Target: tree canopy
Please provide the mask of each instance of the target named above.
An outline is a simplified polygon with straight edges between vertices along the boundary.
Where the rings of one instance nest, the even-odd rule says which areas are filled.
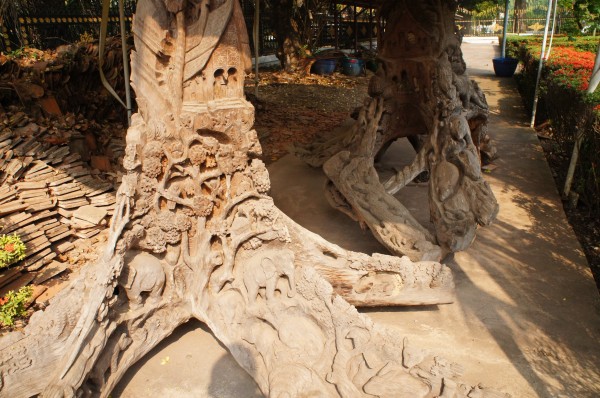
[[[573,3],[573,9],[574,15],[576,19],[580,29],[585,30],[590,29],[594,30],[600,27],[600,0],[575,0]]]

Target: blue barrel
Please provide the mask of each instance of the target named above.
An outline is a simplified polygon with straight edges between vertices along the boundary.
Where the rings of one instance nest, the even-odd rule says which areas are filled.
[[[343,58],[341,63],[342,69],[342,73],[349,76],[358,76],[364,72],[365,62],[361,59],[349,57]]]
[[[518,59],[512,58],[505,58],[499,57],[493,59],[493,66],[496,76],[503,77],[512,77],[516,70],[518,63]]]
[[[319,59],[312,65],[312,72],[319,75],[331,75],[335,71],[337,64],[337,59]]]

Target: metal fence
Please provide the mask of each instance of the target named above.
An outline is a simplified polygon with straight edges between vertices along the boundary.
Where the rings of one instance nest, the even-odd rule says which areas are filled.
[[[101,14],[101,0],[86,0],[84,7],[81,2],[59,0],[44,0],[45,7],[20,16],[16,21],[4,21],[0,26],[2,37],[0,41],[0,51],[9,52],[24,46],[33,46],[41,49],[52,48],[62,44],[76,42],[86,33],[94,37],[99,37]],[[378,37],[378,27],[371,9],[347,5],[340,7],[333,6],[325,18],[326,22],[314,39],[316,47],[327,46],[339,48],[353,48],[356,42],[372,41]],[[457,26],[464,36],[496,36],[503,32],[503,19],[471,19],[464,17],[457,21]],[[265,2],[261,2],[259,51],[262,56],[276,53],[277,45],[272,21]],[[508,28],[508,33],[541,34],[544,28],[545,20],[540,18],[518,19],[510,18]],[[252,35],[252,28],[254,20],[254,0],[240,0],[248,30],[252,51],[254,47]],[[119,33],[119,17],[116,2],[112,2],[108,27],[108,35],[114,35]],[[126,25],[129,29],[135,10],[136,0],[125,0]],[[556,22],[556,33],[563,33],[563,26],[574,24],[573,18],[559,15]]]
[[[357,44],[361,42],[371,41],[378,37],[378,25],[376,22],[376,12],[374,8],[356,7],[352,5],[344,4],[337,7],[333,7],[328,16],[328,20],[326,26],[321,35],[319,45],[324,46],[329,46],[337,48],[356,48]]]
[[[259,46],[259,51],[260,55],[271,55],[276,53],[278,45],[275,36],[273,25],[269,14],[266,9],[265,3],[263,0],[261,3],[259,27],[259,35],[260,39]],[[251,52],[254,53],[253,24],[254,24],[255,8],[254,1],[248,0],[240,0],[247,28],[250,41]]]
[[[46,0],[44,9],[35,9],[21,16],[15,21],[5,21],[0,27],[2,38],[0,42],[0,51],[9,52],[25,46],[30,46],[42,49],[54,48],[62,44],[77,42],[85,34],[98,38],[101,19],[101,0],[88,0],[83,9],[80,2],[66,2],[62,0]],[[361,42],[376,38],[378,33],[373,11],[360,6],[356,12],[350,5],[340,9],[333,8],[324,18],[325,23],[314,39],[317,47],[327,46],[353,49],[355,41]],[[261,2],[259,51],[261,55],[270,55],[276,53],[278,47],[270,14],[266,8],[265,2]],[[254,21],[254,0],[240,0],[249,35],[251,48],[254,52],[252,29]],[[108,35],[115,35],[119,33],[119,12],[114,1],[109,14]],[[135,9],[136,0],[125,0],[125,11],[127,27],[129,30]]]
[[[463,35],[468,36],[496,36],[502,34],[503,30],[503,19],[472,19],[468,20],[465,19],[456,21],[456,25]],[[542,34],[545,26],[545,19],[533,19],[533,18],[517,20],[511,18],[508,22],[508,33],[529,34]],[[563,33],[563,26],[568,23],[573,24],[574,19],[571,17],[565,17],[557,16],[555,28],[555,33],[559,34]]]
[[[335,2],[328,15],[320,15],[323,28],[315,32],[314,42],[316,47],[329,46],[339,48],[354,48],[355,40],[359,42],[366,41],[377,37],[377,25],[374,21],[374,11],[367,8],[358,7],[356,15],[356,22],[354,21],[353,6],[345,6],[339,9],[335,9]],[[264,1],[261,3],[260,18],[260,34],[259,51],[260,55],[267,55],[276,54],[278,45],[275,36],[275,30]],[[249,34],[251,48],[254,52],[254,43],[252,32],[255,9],[253,0],[240,0]]]
[[[35,9],[18,17],[17,21],[5,21],[0,27],[2,38],[0,45],[0,51],[9,52],[25,46],[31,46],[42,49],[54,48],[61,44],[77,42],[85,33],[98,38],[102,11],[100,2],[89,1],[84,10],[78,3],[67,4],[62,0],[56,0],[52,6],[44,9]],[[277,46],[269,14],[261,9],[260,32],[261,41],[259,44],[261,55],[268,55],[276,52]],[[241,0],[241,3],[251,42],[251,46],[253,49],[252,34],[252,29],[254,18],[254,1],[248,0]],[[108,35],[115,35],[119,33],[119,14],[117,5],[113,4],[109,12]],[[125,0],[126,25],[129,30],[135,10],[136,0]]]
[[[44,9],[35,9],[18,17],[16,21],[6,20],[1,26],[2,40],[0,44],[0,49],[4,52],[10,52],[24,46],[31,46],[42,49],[53,48],[59,45],[78,41],[85,33],[95,37],[99,37],[102,10],[100,1],[88,1],[84,8],[77,2],[67,3],[63,0],[56,0],[52,2],[46,1]],[[116,35],[119,31],[119,14],[117,5],[113,4],[109,12],[108,35]],[[136,0],[125,0],[124,6],[128,30],[135,10]]]
[[[333,47],[351,49],[355,47],[355,41],[358,43],[376,39],[378,35],[378,28],[376,23],[372,22],[365,22],[341,21],[336,24],[331,21],[324,30],[320,42],[320,46],[329,46]]]

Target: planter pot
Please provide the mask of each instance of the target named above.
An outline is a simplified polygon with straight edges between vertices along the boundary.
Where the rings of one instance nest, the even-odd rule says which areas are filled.
[[[337,59],[318,59],[313,65],[310,72],[320,75],[331,75],[335,71],[337,64]]]
[[[493,65],[496,76],[503,77],[512,77],[514,74],[518,64],[518,59],[512,58],[503,58],[499,57],[493,59]]]
[[[343,58],[341,62],[342,73],[349,76],[358,76],[364,72],[365,64],[364,60],[355,58]]]

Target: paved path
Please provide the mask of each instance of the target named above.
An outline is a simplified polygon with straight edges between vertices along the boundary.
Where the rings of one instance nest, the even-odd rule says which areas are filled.
[[[491,110],[490,129],[500,153],[496,169],[487,176],[502,209],[494,226],[480,230],[477,240],[468,251],[456,254],[449,263],[455,275],[458,301],[451,305],[404,309],[381,309],[365,311],[377,322],[401,329],[415,345],[428,348],[464,367],[464,381],[474,385],[480,383],[512,394],[514,398],[543,397],[600,397],[600,306],[598,293],[580,247],[566,219],[550,172],[535,134],[530,130],[513,81],[493,76],[491,61],[497,48],[488,43],[465,43],[463,48],[471,74],[486,93]],[[222,347],[198,324],[188,324],[145,358],[144,362],[130,372],[112,397],[175,397],[252,398],[261,396],[252,380],[242,371]],[[323,174],[289,156],[272,165],[271,172],[274,199],[279,207],[298,222],[341,246],[370,253],[384,250],[372,237],[343,215],[330,209],[322,196]],[[402,191],[399,196],[423,223],[428,223],[427,209],[418,206],[426,201],[427,189],[420,185],[413,185]],[[388,167],[408,162],[414,155],[408,146],[401,143],[394,145],[385,161]]]

